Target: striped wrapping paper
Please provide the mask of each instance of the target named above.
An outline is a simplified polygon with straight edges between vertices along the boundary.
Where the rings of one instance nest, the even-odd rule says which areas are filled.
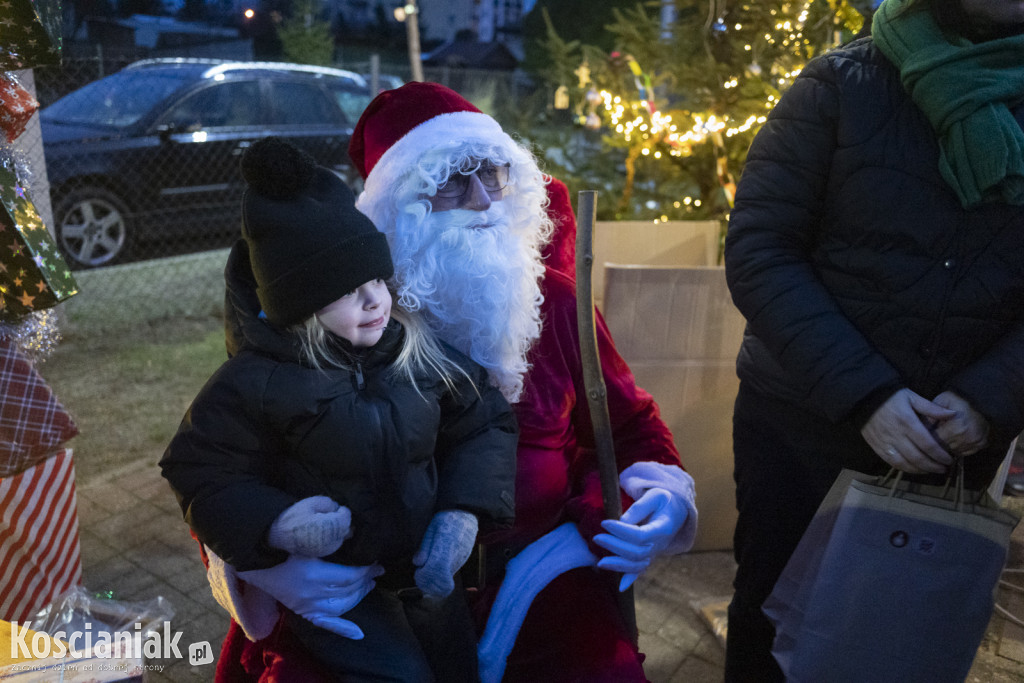
[[[71,449],[60,449],[56,454],[15,476],[0,480],[0,620],[25,622],[60,594],[81,582],[81,563],[75,483]]]

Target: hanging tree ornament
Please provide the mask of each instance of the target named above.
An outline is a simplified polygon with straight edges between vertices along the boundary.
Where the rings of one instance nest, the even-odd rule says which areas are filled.
[[[553,105],[554,109],[559,110],[565,110],[569,109],[570,103],[569,92],[568,87],[564,85],[559,85],[554,94]]]
[[[604,102],[603,96],[595,88],[591,87],[587,91],[585,95],[585,100],[588,107],[588,112],[585,117],[581,117],[584,127],[590,130],[597,130],[601,128],[602,123],[597,111],[598,106]]]
[[[574,74],[578,77],[578,88],[582,89],[591,83],[590,74],[591,73],[590,68],[586,60],[584,60],[577,69],[574,70]]]

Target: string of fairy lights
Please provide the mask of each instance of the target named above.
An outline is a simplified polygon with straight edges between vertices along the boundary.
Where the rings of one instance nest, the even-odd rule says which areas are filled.
[[[750,115],[737,122],[728,113],[720,116],[712,113],[691,113],[692,123],[689,129],[681,130],[671,115],[659,111],[652,100],[645,96],[650,88],[642,84],[649,82],[634,59],[627,55],[627,63],[634,75],[639,97],[633,98],[614,93],[606,89],[592,90],[587,94],[587,101],[593,105],[596,101],[607,116],[609,127],[629,143],[637,136],[651,142],[652,147],[660,142],[668,144],[672,155],[680,156],[687,153],[686,148],[705,143],[717,132],[729,137],[744,133],[765,122],[767,115]],[[776,34],[766,32],[763,37],[768,45],[788,47],[798,45],[805,50],[812,42],[802,34],[807,20],[810,2],[805,2],[795,20],[781,18],[775,25]],[[790,85],[803,68],[801,63],[776,76],[773,83],[780,92]],[[775,106],[778,97],[773,93],[767,93],[764,105],[766,113]],[[732,76],[721,85],[725,89],[738,88],[741,76]],[[600,120],[588,115],[581,116],[581,123],[590,127],[600,124]],[[662,152],[646,147],[645,154],[660,158]],[[749,70],[755,76],[760,75],[760,68],[754,63]],[[743,46],[744,51],[753,52],[754,46],[748,43]],[[734,27],[738,32],[744,27],[735,23]],[[772,9],[770,14],[777,15],[777,10]]]
[[[659,110],[654,102],[650,78],[631,55],[615,55],[624,59],[633,76],[633,89],[628,96],[591,86],[585,96],[589,111],[579,115],[579,124],[594,130],[605,127],[629,146],[640,145],[639,156],[662,160],[665,156],[684,157],[692,155],[696,146],[713,143],[719,162],[719,177],[730,206],[732,197],[731,179],[725,167],[725,139],[756,132],[767,119],[767,114],[778,102],[778,94],[790,86],[802,70],[804,61],[802,55],[811,53],[813,41],[804,33],[812,1],[801,2],[795,18],[790,15],[788,6],[784,6],[784,13],[772,8],[770,14],[777,17],[773,31],[764,32],[762,46],[748,42],[742,46],[751,56],[746,71],[750,76],[761,77],[761,69],[755,56],[760,52],[780,52],[785,58],[776,61],[763,102],[763,113],[749,113],[737,118],[728,113],[686,112],[686,120],[678,121],[669,113]],[[734,75],[727,78],[720,86],[726,90],[739,88],[745,76]],[[700,206],[700,200],[687,197],[682,200],[683,206]],[[720,20],[714,24],[714,29],[725,32],[729,28]],[[731,26],[738,33],[744,28],[740,22]],[[843,0],[829,0],[834,10]],[[839,36],[836,30],[833,42],[838,42]]]

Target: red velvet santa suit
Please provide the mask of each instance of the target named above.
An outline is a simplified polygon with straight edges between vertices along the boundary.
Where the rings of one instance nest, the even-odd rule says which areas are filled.
[[[555,179],[549,187],[550,211],[556,226],[556,235],[545,251],[547,269],[543,283],[542,334],[529,355],[531,366],[520,402],[515,406],[520,425],[515,526],[500,536],[486,539],[491,554],[523,547],[566,521],[576,521],[585,540],[598,533],[604,515],[597,465],[593,449],[593,433],[584,393],[575,305],[574,265],[575,220],[565,185]],[[505,681],[571,681],[622,683],[645,680],[639,655],[619,614],[614,593],[619,575],[589,567],[567,571],[541,591],[531,606],[507,663]],[[678,466],[679,456],[651,395],[635,386],[633,375],[616,350],[602,318],[597,316],[598,347],[604,372],[619,471],[641,460]],[[248,640],[233,621],[218,661],[217,681],[312,682],[329,679],[316,670],[281,628],[257,644]],[[477,611],[483,618],[498,586],[489,585],[478,598]],[[591,543],[591,548],[598,557],[607,553]],[[631,502],[624,494],[624,508]]]
[[[531,364],[522,398],[516,407],[521,432],[519,441],[515,527],[491,547],[489,553],[522,547],[566,521],[576,521],[585,540],[599,532],[604,513],[591,424],[583,383],[576,314],[573,255],[576,227],[565,185],[555,180],[549,187],[550,207],[558,231],[546,254],[548,267],[543,284],[542,333],[529,355]],[[618,575],[589,567],[566,572],[536,596],[506,667],[506,681],[575,680],[619,682],[644,680],[636,650],[619,615],[614,595]],[[635,386],[633,375],[616,350],[602,318],[597,316],[598,348],[605,380],[619,472],[638,461],[680,464],[671,436],[650,394]],[[591,543],[591,550],[600,556],[606,553]],[[624,495],[624,508],[631,501]]]

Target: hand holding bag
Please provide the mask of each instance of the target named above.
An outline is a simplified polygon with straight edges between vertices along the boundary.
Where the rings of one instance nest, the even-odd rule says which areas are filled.
[[[962,460],[957,463],[955,480],[942,487],[903,482],[900,475],[877,478],[844,469],[828,494],[763,608],[777,629],[773,652],[788,681],[812,682],[879,681],[962,682],[967,675],[993,611],[995,589],[1006,560],[1009,537],[1019,519],[998,507],[986,492],[964,492]]]

